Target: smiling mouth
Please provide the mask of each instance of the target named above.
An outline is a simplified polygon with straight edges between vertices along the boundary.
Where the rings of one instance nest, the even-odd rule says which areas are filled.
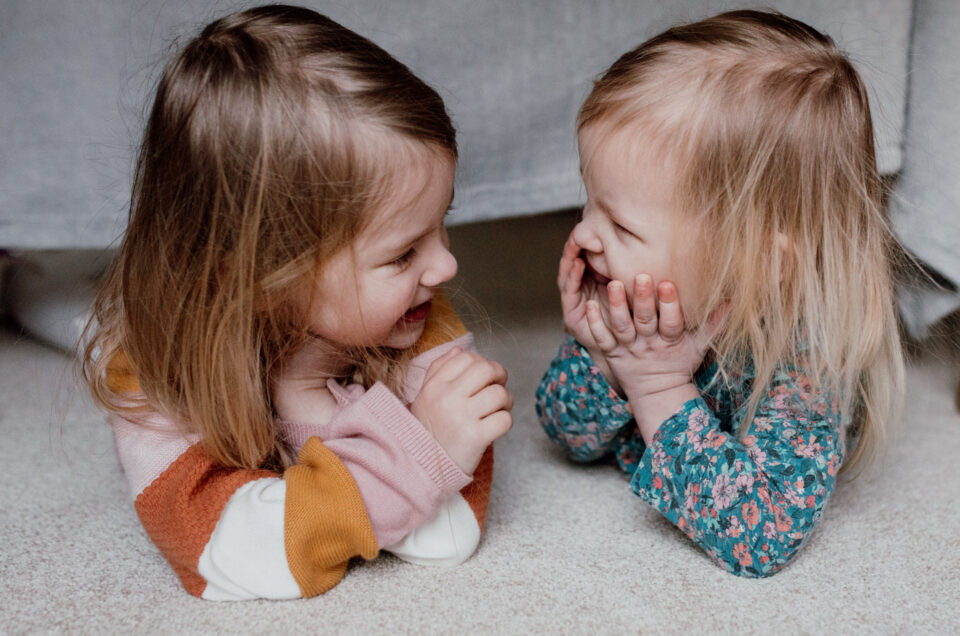
[[[584,259],[586,266],[585,271],[585,275],[590,277],[598,286],[605,287],[612,279],[603,275],[596,271],[586,259]]]
[[[410,309],[402,316],[402,322],[409,324],[414,324],[422,321],[426,319],[429,313],[431,306],[431,301],[427,301]]]

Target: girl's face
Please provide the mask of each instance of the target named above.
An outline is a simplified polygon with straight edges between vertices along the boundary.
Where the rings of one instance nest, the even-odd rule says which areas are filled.
[[[655,285],[664,279],[676,283],[684,307],[690,307],[696,300],[696,289],[691,275],[693,254],[690,248],[692,241],[678,241],[678,213],[672,201],[676,178],[668,164],[643,145],[635,127],[627,126],[611,133],[595,125],[582,130],[579,137],[582,176],[587,197],[581,220],[573,230],[574,241],[582,250],[581,256],[586,262],[584,282],[599,286],[601,300],[606,300],[605,286],[611,280],[619,280],[624,283],[628,299],[632,303],[634,277],[642,272],[651,275]],[[696,229],[684,227],[682,234],[692,236]]]
[[[457,263],[450,251],[444,220],[453,198],[455,162],[448,154],[424,147],[417,150],[401,176],[394,175],[395,192],[374,214],[372,221],[349,248],[340,250],[319,272],[310,312],[312,333],[340,345],[380,347],[403,349],[412,346],[422,333],[437,286],[451,279],[457,273]]]

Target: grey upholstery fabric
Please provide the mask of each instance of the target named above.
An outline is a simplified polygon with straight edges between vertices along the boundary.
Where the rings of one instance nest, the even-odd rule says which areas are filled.
[[[960,306],[960,295],[956,287],[960,282],[960,116],[960,75],[958,33],[960,29],[960,4],[954,0],[917,0],[911,58],[910,95],[906,127],[907,135],[903,173],[891,205],[892,218],[896,232],[909,250],[946,279],[945,286],[939,289],[922,281],[903,288],[901,310],[908,328],[916,336],[923,336],[930,325]]]
[[[784,0],[774,3],[692,0],[665,2],[657,0],[532,0],[511,3],[504,0],[356,0],[351,2],[306,0],[307,4],[367,36],[405,62],[442,93],[459,129],[462,153],[453,223],[533,213],[578,205],[582,198],[574,135],[574,116],[594,77],[624,51],[673,23],[700,18],[738,5],[770,6],[822,28],[852,53],[873,89],[880,163],[887,173],[900,169],[911,0]],[[107,246],[123,232],[130,170],[145,107],[173,35],[192,35],[209,20],[254,3],[189,0],[132,3],[121,0],[5,0],[0,11],[0,166],[0,248],[70,248]]]

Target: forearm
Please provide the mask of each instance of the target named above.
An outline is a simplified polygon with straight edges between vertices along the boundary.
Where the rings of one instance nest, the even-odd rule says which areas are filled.
[[[654,435],[661,425],[680,410],[686,403],[699,397],[700,393],[692,381],[649,392],[637,390],[627,382],[624,387],[626,394],[636,418],[637,425],[644,442],[649,445]]]
[[[536,409],[540,423],[549,437],[564,448],[568,455],[576,461],[593,461],[617,449],[622,431],[632,424],[633,416],[628,403],[620,397],[607,381],[586,350],[568,336],[541,381],[536,393]]]
[[[700,399],[686,403],[679,412],[665,422],[653,437],[632,479],[631,487],[636,494],[654,506],[718,562],[731,572],[747,576],[764,576],[776,572],[792,558],[820,517],[822,509],[833,490],[840,461],[840,446],[833,429],[826,426],[801,426],[793,422],[764,423],[769,429],[755,431],[742,441],[719,429],[719,422]]]

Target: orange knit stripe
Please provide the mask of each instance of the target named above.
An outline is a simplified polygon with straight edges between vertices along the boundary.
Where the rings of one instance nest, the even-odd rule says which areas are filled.
[[[438,291],[433,298],[429,315],[423,333],[414,346],[414,355],[418,355],[440,345],[465,335],[467,330],[444,292]]]
[[[195,596],[201,596],[207,583],[197,571],[199,559],[208,542],[226,504],[235,491],[245,483],[265,477],[279,477],[277,473],[261,470],[242,470],[226,468],[217,464],[204,452],[199,444],[195,444],[176,460],[136,498],[135,507],[147,533],[171,565],[188,592]]]
[[[473,481],[462,489],[460,493],[470,506],[478,522],[481,531],[484,530],[486,512],[488,505],[493,475],[494,461],[493,444],[486,450],[473,474]]]
[[[297,464],[287,469],[284,475],[287,485],[285,508],[285,548],[289,567],[305,598],[318,595],[334,587],[343,577],[349,560],[356,555],[370,560],[378,555],[378,547],[376,537],[359,490],[350,473],[336,455],[325,446],[319,438],[313,437],[302,447]]]
[[[135,375],[132,371],[128,358],[123,350],[118,350],[117,354],[109,361],[106,371],[106,384],[110,390],[119,393],[140,393],[140,385]]]

